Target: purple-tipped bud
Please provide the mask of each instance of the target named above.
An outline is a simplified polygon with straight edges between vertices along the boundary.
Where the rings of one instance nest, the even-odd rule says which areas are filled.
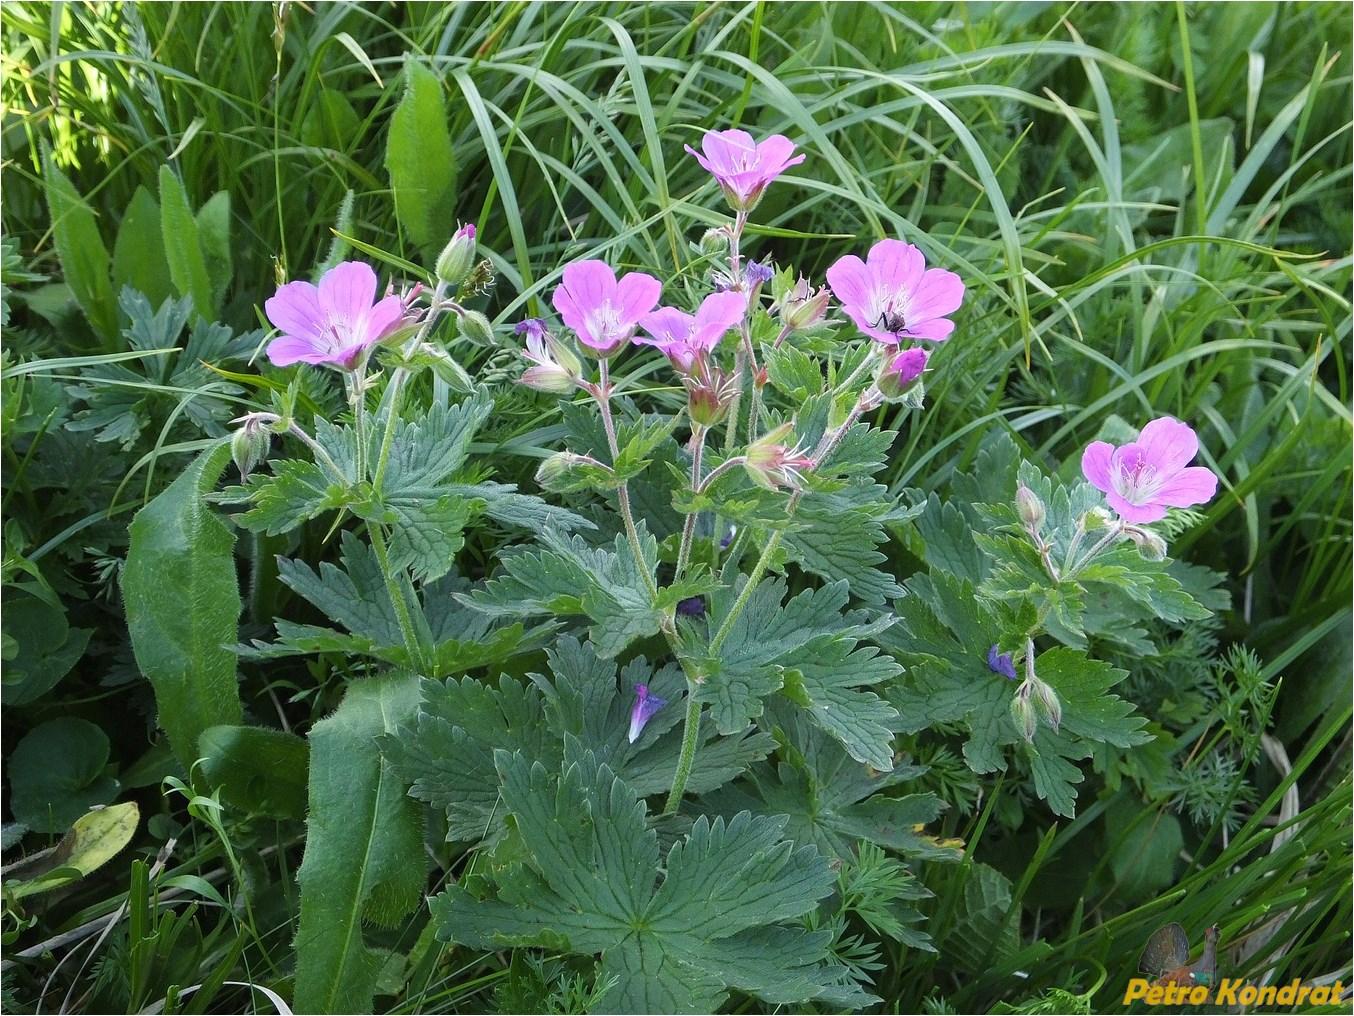
[[[1023,523],[1032,531],[1037,532],[1046,518],[1046,509],[1044,504],[1038,496],[1021,482],[1016,493],[1016,506]]]
[[[877,380],[878,389],[883,396],[890,399],[900,398],[916,386],[925,370],[929,356],[927,351],[916,346],[902,351],[890,357]]]
[[[751,260],[746,265],[744,275],[748,289],[758,286],[770,281],[773,277],[774,273],[770,267]]]
[[[704,602],[701,597],[690,597],[679,602],[676,607],[676,613],[685,616],[696,618],[703,618],[706,613]]]
[[[632,744],[639,738],[645,725],[661,708],[667,704],[666,700],[660,697],[649,693],[647,686],[643,684],[635,685],[636,700],[631,712],[628,740]]]
[[[438,279],[449,286],[456,287],[465,282],[474,266],[476,228],[474,224],[467,224],[458,229],[440,255],[436,263],[435,272]]]
[[[528,318],[517,324],[514,328],[514,334],[521,336],[526,336],[528,340],[533,339],[541,342],[548,333],[548,326],[543,318]]]
[[[998,644],[993,644],[989,651],[987,661],[988,666],[991,671],[1013,681],[1017,679],[1012,654],[1008,653],[1000,653]]]

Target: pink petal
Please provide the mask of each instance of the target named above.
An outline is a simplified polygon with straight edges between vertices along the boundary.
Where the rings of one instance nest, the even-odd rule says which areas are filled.
[[[1155,500],[1161,504],[1176,507],[1186,507],[1207,502],[1213,498],[1217,490],[1218,478],[1212,471],[1204,467],[1189,467],[1183,469],[1157,491]]]
[[[636,342],[654,345],[663,348],[670,344],[682,341],[690,334],[694,319],[690,316],[674,308],[665,307],[641,316],[638,322],[640,327],[650,334],[652,338],[636,336]]]
[[[845,255],[827,269],[826,276],[828,283],[834,294],[850,314],[852,306],[862,310],[869,304],[874,280],[873,274],[861,259],[853,255]],[[852,314],[852,316],[863,330],[868,326]]]
[[[714,173],[714,169],[704,156],[704,155],[694,149],[689,145],[684,145],[685,151],[695,157],[700,165],[708,172]]]
[[[907,314],[910,323],[943,317],[956,311],[961,304],[965,293],[965,287],[958,274],[942,269],[931,269],[924,273],[908,305]]]
[[[367,327],[368,343],[375,343],[397,328],[404,321],[405,307],[400,297],[395,294],[383,299],[370,309],[367,319]]]
[[[1112,492],[1114,488],[1112,480],[1111,457],[1114,450],[1111,444],[1101,441],[1091,442],[1083,454],[1081,465],[1083,474],[1092,485],[1103,492]]]
[[[867,262],[872,273],[889,289],[903,288],[910,294],[914,292],[921,281],[925,270],[925,257],[915,246],[893,239],[884,239],[874,245],[867,255]]]
[[[1162,475],[1174,474],[1184,468],[1198,453],[1198,438],[1188,425],[1169,417],[1164,417],[1152,421],[1143,427],[1137,442],[1143,449],[1144,459]]]
[[[756,142],[748,132],[736,129],[721,132],[708,132],[702,142],[702,148],[713,166],[711,171],[717,174],[736,169],[742,161],[751,161],[757,150]]]
[[[949,337],[955,327],[953,322],[945,318],[933,318],[908,324],[901,334],[904,336],[932,341],[943,341]]]
[[[376,274],[370,266],[362,262],[342,262],[324,274],[318,285],[318,297],[320,306],[332,322],[356,322],[370,311],[375,300],[378,282]]]
[[[847,304],[843,304],[842,310],[849,316],[861,332],[881,342],[891,345],[898,345],[900,336],[876,328],[878,322],[869,320],[864,311],[859,307]]]
[[[1133,523],[1142,523],[1158,521],[1164,517],[1166,513],[1165,507],[1155,501],[1140,505],[1136,505],[1114,492],[1109,490],[1106,494],[1106,500],[1118,515],[1125,521]]]
[[[718,338],[739,323],[743,317],[747,304],[746,294],[734,291],[727,291],[722,293],[714,293],[706,297],[699,308],[694,320],[694,328],[698,333],[708,329],[716,330]]]
[[[621,278],[616,287],[615,299],[619,305],[622,320],[632,322],[653,309],[657,304],[662,292],[662,284],[658,279],[643,273],[629,273]]]
[[[294,281],[279,288],[276,294],[265,302],[265,313],[272,324],[286,334],[318,340],[325,326],[325,317],[319,303],[318,292],[315,286],[305,281]]]
[[[334,359],[326,353],[321,351],[310,341],[290,335],[283,335],[269,343],[266,349],[266,355],[275,366],[284,367],[298,362],[321,363]]]
[[[763,171],[777,175],[792,166],[803,162],[807,156],[802,154],[792,159],[796,145],[783,135],[773,135],[757,146],[757,157]]]
[[[617,285],[615,273],[606,262],[599,260],[588,260],[571,263],[563,269],[563,284],[569,294],[584,312],[595,309],[616,295]]]

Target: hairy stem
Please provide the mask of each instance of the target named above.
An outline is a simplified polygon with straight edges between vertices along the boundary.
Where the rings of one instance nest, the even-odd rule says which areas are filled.
[[[675,814],[679,806],[689,777],[694,764],[694,759],[699,739],[699,732],[701,705],[696,699],[696,684],[688,678],[688,692],[682,744],[674,777],[673,785],[665,806],[663,815]]]
[[[401,632],[411,659],[419,673],[425,676],[433,676],[430,662],[424,646],[415,629],[408,601],[404,589],[390,567],[389,552],[379,524],[369,523],[367,529]]]
[[[645,567],[643,550],[631,508],[627,483],[622,482],[617,489],[619,503],[628,538],[635,556],[637,567],[644,580],[652,602],[656,601],[658,592],[655,578]],[[603,358],[600,362],[600,382],[595,396],[599,404],[614,466],[619,454],[616,430],[610,406],[611,388],[608,361]]]
[[[701,478],[703,452],[707,428],[698,424],[693,424],[692,442],[693,446],[693,457],[691,475],[691,483],[693,494],[698,494],[701,490],[702,476]],[[693,511],[687,516],[683,530],[675,572],[675,578],[680,579],[685,573],[688,564],[694,536],[694,532],[699,512]]]

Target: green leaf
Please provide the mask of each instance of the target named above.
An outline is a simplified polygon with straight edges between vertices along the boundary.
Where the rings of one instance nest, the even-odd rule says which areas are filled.
[[[763,699],[786,684],[787,671],[792,673],[786,695],[803,707],[812,721],[842,741],[850,754],[881,769],[891,769],[890,724],[895,717],[893,708],[872,693],[859,691],[857,686],[877,683],[896,675],[900,668],[889,659],[877,657],[872,648],[855,649],[860,639],[880,629],[866,629],[841,612],[849,593],[844,580],[817,590],[806,590],[780,606],[786,590],[782,581],[762,582],[752,593],[715,654],[706,643],[690,645],[689,654],[705,678],[697,697],[711,704],[713,718],[722,734],[736,733],[762,713]],[[710,597],[711,630],[719,632],[735,601],[736,591],[728,588]]]
[[[92,806],[106,804],[118,794],[119,782],[103,772],[109,756],[109,739],[98,726],[82,718],[66,716],[50,720],[29,731],[16,746],[7,768],[12,790],[11,807],[15,818],[30,829],[42,833],[62,833]]]
[[[791,558],[806,570],[830,581],[845,580],[854,595],[871,604],[882,604],[900,594],[901,588],[893,578],[878,568],[888,558],[876,548],[889,539],[883,528],[884,520],[898,521],[918,512],[886,513],[887,491],[882,486],[869,483],[853,483],[844,490],[812,493],[805,496],[796,515],[796,526],[786,531],[783,543]]]
[[[824,383],[822,368],[817,360],[795,347],[787,344],[779,348],[763,347],[764,363],[770,383],[794,403],[801,403],[807,398],[821,394]]]
[[[526,862],[506,868],[499,874],[496,898],[477,900],[464,885],[456,885],[429,902],[439,937],[486,950],[524,944],[602,956],[597,981],[617,980],[600,1002],[606,1010],[621,1012],[710,1012],[722,1005],[731,987],[776,1005],[803,1002],[827,991],[841,971],[824,963],[831,935],[777,923],[800,917],[831,891],[834,879],[825,859],[811,847],[795,848],[780,836],[782,822],[741,814],[728,823],[698,818],[688,835],[671,849],[660,871],[657,834],[645,827],[645,808],[628,786],[586,752],[555,773],[521,756],[499,752],[495,758],[505,804],[527,849]]]
[[[306,848],[298,879],[301,888],[300,923],[296,939],[295,1009],[304,1012],[369,1012],[382,957],[364,943],[363,920],[392,924],[419,905],[427,866],[419,807],[404,793],[404,784],[378,750],[376,738],[412,721],[418,702],[418,677],[411,675],[386,675],[350,684],[338,710],[314,726],[309,737],[311,756]]]
[[[158,307],[174,296],[162,234],[160,207],[147,187],[138,185],[119,226],[112,259],[112,280],[115,290],[119,291],[125,286],[129,286],[145,295],[151,305]]]
[[[159,174],[162,240],[171,279],[180,295],[191,298],[195,312],[209,321],[216,319],[213,307],[211,281],[202,251],[198,227],[183,185],[168,165],[162,165]]]
[[[543,550],[522,549],[504,555],[499,575],[465,599],[468,604],[493,616],[514,616],[587,614],[593,621],[590,636],[600,655],[613,657],[637,639],[658,633],[664,614],[645,586],[643,570],[652,577],[657,565],[657,541],[640,531],[645,560],[637,563],[627,538],[618,535],[612,549],[590,547],[580,536],[569,537],[549,531],[542,534]]]
[[[62,609],[36,597],[25,596],[4,602],[4,633],[17,643],[17,655],[7,661],[0,678],[0,692],[6,707],[23,705],[34,701],[56,686],[84,654],[93,629],[71,629]]]
[[[455,208],[457,171],[440,80],[437,74],[410,53],[405,60],[406,91],[390,119],[390,131],[385,156],[385,165],[390,175],[397,217],[407,234],[429,259],[434,258],[451,238]]]
[[[344,506],[349,498],[344,486],[322,467],[310,461],[273,459],[269,461],[274,475],[270,478],[261,477],[249,487],[229,487],[224,493],[230,500],[241,495],[254,503],[250,509],[238,517],[238,521],[249,530],[274,535],[287,532],[324,513]]]
[[[237,625],[241,603],[233,551],[234,535],[204,504],[203,495],[212,487],[231,457],[228,439],[203,452],[178,479],[135,516],[130,529],[130,545],[122,579],[128,625],[138,666],[154,686],[160,723],[181,763],[190,771],[198,756],[198,737],[209,726],[240,723],[242,712],[236,677],[236,659],[230,648],[238,639]]]
[[[212,786],[221,788],[224,799],[245,811],[282,819],[304,817],[306,805],[306,779],[309,763],[309,745],[301,737],[281,730],[243,726],[215,726],[204,731],[199,740],[203,771]]]
[[[1105,813],[1105,836],[1117,892],[1123,893],[1126,900],[1145,901],[1153,899],[1163,891],[1175,885],[1176,873],[1184,843],[1180,822],[1176,817],[1160,809],[1146,808],[1130,795],[1121,795]]]
[[[993,867],[975,862],[968,869],[961,903],[955,922],[940,947],[943,955],[955,958],[961,969],[979,970],[985,962],[999,961],[1015,952],[1019,945],[1019,915],[1007,916],[1013,906],[1010,881]]]
[[[787,817],[786,836],[798,843],[812,843],[825,855],[843,858],[853,855],[862,839],[913,857],[954,862],[960,853],[918,833],[916,827],[936,820],[944,804],[930,793],[896,795],[887,791],[924,774],[923,767],[901,764],[878,771],[852,759],[836,740],[787,705],[772,702],[769,712],[781,734],[781,741],[791,746],[780,763],[753,765],[747,780],[703,794],[700,805],[706,813],[731,815],[742,810]]]
[[[213,308],[221,306],[233,275],[233,260],[230,235],[231,213],[229,192],[223,190],[216,193],[200,208],[196,216],[196,221],[202,256],[210,286]]]
[[[54,242],[68,286],[92,326],[107,343],[118,338],[118,322],[115,296],[110,280],[110,258],[92,209],[57,167],[51,153],[44,147],[42,180],[51,222]]]
[[[410,568],[414,581],[427,582],[445,575],[454,565],[456,555],[464,544],[464,530],[477,504],[453,495],[446,495],[431,501],[415,498],[388,498],[383,505],[393,516],[390,545],[391,568],[397,571]]]

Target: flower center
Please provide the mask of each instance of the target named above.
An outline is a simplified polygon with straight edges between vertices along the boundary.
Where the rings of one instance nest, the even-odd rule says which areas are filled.
[[[592,310],[588,317],[588,326],[596,341],[604,342],[617,337],[621,330],[621,317],[620,310],[608,299]]]
[[[891,333],[900,333],[906,329],[906,313],[908,302],[906,294],[900,289],[891,293],[880,294],[875,304],[879,312],[875,322],[875,326]]]
[[[1135,504],[1142,504],[1152,501],[1162,484],[1162,480],[1154,466],[1148,462],[1142,453],[1138,452],[1129,457],[1121,459],[1116,485],[1121,496]]]

